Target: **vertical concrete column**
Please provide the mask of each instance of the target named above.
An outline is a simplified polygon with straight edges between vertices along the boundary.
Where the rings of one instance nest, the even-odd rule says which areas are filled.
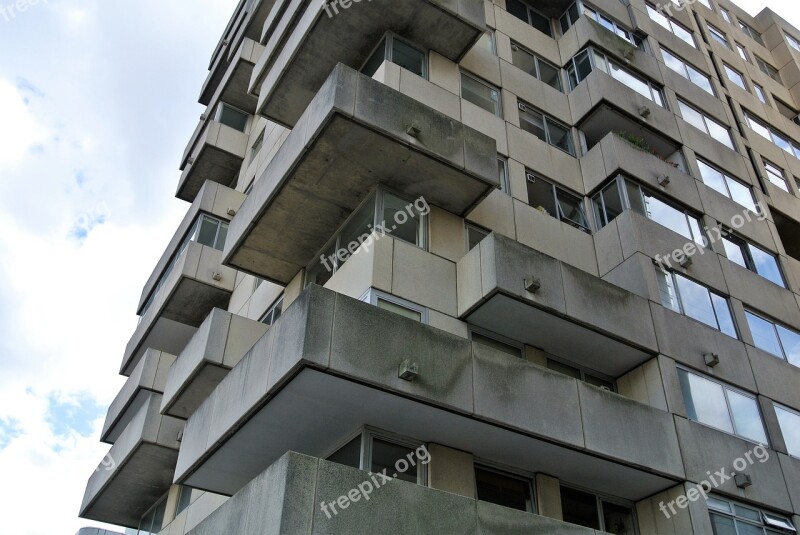
[[[536,498],[539,515],[563,521],[563,517],[559,479],[549,476],[541,474],[537,474],[535,479],[536,485]]]
[[[305,277],[305,269],[302,269],[286,287],[284,294],[284,302],[283,306],[284,310],[295,300],[299,297],[303,290],[303,284]]]
[[[428,445],[428,451],[431,459],[428,465],[428,482],[430,487],[475,499],[475,480],[474,459],[472,454],[432,443]]]
[[[162,526],[166,526],[173,522],[175,515],[174,515],[177,505],[178,495],[179,497],[180,486],[176,485],[172,485],[169,490],[167,496],[164,516]]]

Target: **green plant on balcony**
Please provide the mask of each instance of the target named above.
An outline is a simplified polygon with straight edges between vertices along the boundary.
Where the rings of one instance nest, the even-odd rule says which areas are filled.
[[[667,160],[667,158],[660,154],[653,148],[649,144],[645,138],[629,132],[623,131],[615,131],[614,133],[621,138],[639,150],[650,154],[658,158],[673,167],[678,168],[678,164]]]

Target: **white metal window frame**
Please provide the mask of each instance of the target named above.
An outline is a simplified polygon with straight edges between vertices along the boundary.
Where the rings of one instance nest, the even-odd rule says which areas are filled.
[[[734,521],[734,529],[739,533],[737,522],[741,522],[750,526],[759,527],[764,531],[765,535],[771,535],[772,531],[768,532],[764,530],[771,528],[777,528],[783,530],[787,533],[796,533],[796,528],[792,523],[790,518],[786,516],[764,511],[758,507],[745,504],[716,495],[712,495],[707,501],[707,505],[709,510],[709,514],[718,514],[730,518]],[[741,515],[737,513],[737,506],[742,507],[760,513],[761,517],[761,523],[757,523],[752,519]]]
[[[638,518],[636,510],[636,504],[621,498],[616,497],[603,493],[598,493],[597,491],[576,485],[562,483],[558,486],[568,489],[580,492],[594,496],[597,500],[598,518],[601,528],[597,532],[604,532],[605,526],[605,520],[602,508],[602,503],[605,502],[627,508],[631,510],[631,515],[636,535],[640,534]]]
[[[359,299],[361,301],[372,305],[378,307],[380,300],[387,302],[406,309],[420,314],[422,324],[429,324],[429,309],[423,306],[400,297],[385,292],[371,287],[363,293]]]

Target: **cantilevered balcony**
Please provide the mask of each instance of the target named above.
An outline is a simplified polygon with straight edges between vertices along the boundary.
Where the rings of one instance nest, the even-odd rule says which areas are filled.
[[[248,146],[249,139],[246,125],[249,121],[245,113],[231,108],[224,104],[220,104],[208,115],[203,115],[185,151],[181,166],[182,173],[176,195],[180,199],[193,202],[199,190],[206,181],[216,182],[224,186],[235,186]]]
[[[343,65],[338,65],[264,172],[233,221],[225,250],[226,264],[285,285],[302,269],[325,244],[334,232],[379,183],[412,199],[420,197],[455,214],[464,214],[498,185],[495,140]]]
[[[101,441],[111,444],[114,444],[135,415],[149,402],[151,393],[163,393],[169,369],[177,357],[161,351],[150,349],[145,352],[118,395],[109,407],[105,423],[101,435]]]
[[[267,325],[214,308],[192,338],[169,371],[166,381],[162,406],[162,413],[184,419],[189,417],[244,355],[267,330]]]
[[[331,4],[326,0],[311,0],[307,2],[291,2],[267,42],[266,52],[255,68],[250,87],[251,93],[260,94],[258,112],[277,123],[292,128],[338,62],[357,69],[364,64],[385,33],[390,31],[422,48],[434,51],[453,61],[459,61],[485,31],[485,13],[483,0],[374,0],[355,3],[343,13],[334,14],[337,4]]]
[[[200,102],[209,105],[221,101],[232,105],[251,114],[255,113],[257,102],[257,98],[248,93],[248,88],[254,67],[264,50],[264,46],[251,39],[245,37],[241,44],[229,60],[226,69],[212,70],[205,82],[201,93]]]
[[[141,517],[170,487],[179,447],[179,435],[184,425],[183,421],[159,414],[160,394],[150,393],[89,480],[80,510],[80,517],[133,528],[137,528]]]
[[[363,425],[370,425],[473,453],[477,458],[492,459],[532,472],[544,472],[568,481],[579,481],[592,488],[632,500],[641,499],[672,486],[684,476],[675,428],[671,415],[440,330],[313,285],[302,293],[188,420],[176,471],[176,482],[231,496],[289,450],[321,457]],[[398,368],[405,359],[417,364],[418,375],[412,382],[398,378]],[[617,295],[607,289],[601,300]]]
[[[264,526],[271,526],[276,533],[337,534],[365,533],[377,526],[386,527],[387,519],[391,519],[391,533],[398,535],[415,535],[433,531],[445,534],[480,533],[523,533],[557,535],[596,535],[594,530],[520,511],[395,479],[376,490],[369,498],[339,514],[325,513],[318,503],[323,500],[329,502],[370,480],[367,473],[351,467],[296,453],[290,452],[280,458],[192,531],[192,535],[248,535],[262,532]]]
[[[658,352],[655,332],[648,302],[643,298],[496,233],[484,239],[458,263],[458,294],[460,318],[469,323],[534,347],[616,378],[648,360]]]
[[[226,306],[234,285],[235,272],[221,265],[221,254],[219,250],[226,239],[228,220],[240,207],[246,195],[213,182],[205,182],[161,257],[143,289],[137,311],[142,318],[126,350],[121,371],[128,375],[146,348],[153,348],[177,355],[214,306]]]

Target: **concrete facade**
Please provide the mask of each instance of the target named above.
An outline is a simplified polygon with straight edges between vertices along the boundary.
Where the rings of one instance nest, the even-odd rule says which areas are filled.
[[[664,6],[642,0],[370,0],[241,0],[212,57],[199,102],[206,107],[180,161],[178,197],[192,204],[146,284],[136,310],[142,318],[124,353],[120,372],[129,378],[109,409],[101,439],[112,447],[88,483],[80,515],[146,534],[355,533],[520,533],[648,535],[795,533],[800,523],[800,66],[800,32],[768,8],[753,18],[728,0],[700,0]]]

